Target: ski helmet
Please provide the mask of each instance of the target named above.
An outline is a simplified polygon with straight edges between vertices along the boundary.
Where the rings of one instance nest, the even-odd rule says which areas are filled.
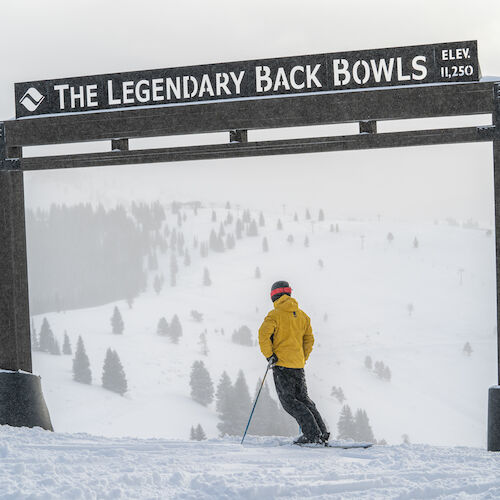
[[[272,285],[271,290],[271,298],[273,302],[275,301],[283,295],[287,295],[290,296],[291,294],[292,289],[290,287],[289,283],[286,281],[277,281]]]

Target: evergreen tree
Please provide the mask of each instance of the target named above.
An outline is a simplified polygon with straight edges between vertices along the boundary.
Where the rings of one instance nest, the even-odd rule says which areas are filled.
[[[234,384],[234,389],[232,392],[233,397],[232,400],[234,415],[233,423],[234,435],[242,434],[247,423],[251,407],[251,401],[248,388],[243,371],[241,369]]]
[[[355,416],[354,422],[355,434],[352,436],[355,440],[367,442],[374,442],[375,439],[373,433],[371,426],[370,426],[368,417],[365,410],[358,409]]]
[[[216,222],[217,218],[215,210],[212,210],[212,213],[211,218],[212,222]]]
[[[191,265],[191,260],[189,252],[186,249],[184,257],[184,264],[186,267]]]
[[[387,239],[389,243],[393,243],[392,242],[394,239],[394,237],[392,233],[390,231],[387,235]]]
[[[223,223],[221,221],[219,228],[218,237],[221,237],[225,236],[225,232]]]
[[[267,237],[264,237],[262,242],[263,252],[267,253],[269,251],[269,247]]]
[[[366,355],[364,364],[367,369],[371,370],[373,365],[371,356],[367,356]]]
[[[67,334],[66,330],[64,333],[63,352],[63,354],[67,355],[71,355],[72,354],[72,350],[69,337]]]
[[[115,334],[123,334],[124,328],[124,323],[120,312],[117,306],[115,306],[114,309],[113,314],[111,318],[112,332]]]
[[[242,238],[243,228],[244,228],[242,220],[239,217],[236,222],[235,230],[236,238],[236,239],[240,239]]]
[[[412,303],[409,303],[407,306],[408,313],[411,318],[412,313],[414,309],[414,307]]]
[[[211,286],[212,283],[208,269],[205,266],[204,270],[203,279],[203,285],[206,286]]]
[[[262,212],[260,212],[259,219],[259,225],[260,227],[264,227],[265,225],[265,221],[264,216]]]
[[[247,236],[252,237],[258,236],[258,228],[255,219],[252,219],[248,227],[247,232]]]
[[[190,436],[190,440],[197,440],[195,428],[192,426],[191,425]]]
[[[47,318],[43,318],[42,325],[40,330],[39,341],[39,348],[41,352],[50,352],[54,341],[54,336],[49,324]]]
[[[297,222],[298,222],[298,215],[296,212],[294,215],[294,221]]]
[[[294,238],[292,234],[289,234],[287,238],[287,242],[290,244],[293,244],[294,242]]]
[[[174,253],[172,253],[170,263],[170,283],[172,287],[176,287],[176,277],[179,269],[178,266],[176,257]]]
[[[253,341],[251,331],[249,327],[244,325],[237,330],[235,330],[232,336],[232,341],[237,344],[249,346],[253,346]]]
[[[307,249],[309,246],[309,240],[307,236],[306,236],[304,241],[304,245]]]
[[[465,355],[470,356],[472,354],[473,350],[469,342],[466,342],[463,348],[463,352]]]
[[[181,324],[179,319],[177,315],[175,314],[172,319],[172,320],[168,329],[168,334],[171,340],[174,344],[178,343],[179,339],[183,334],[183,332]]]
[[[418,248],[419,247],[419,243],[417,237],[415,237],[413,242],[413,246],[414,248]]]
[[[337,223],[335,227],[335,232],[338,233],[339,233],[339,226]]]
[[[383,378],[388,381],[390,381],[392,376],[392,374],[390,368],[387,366],[385,366],[383,374]]]
[[[52,342],[50,346],[49,353],[53,355],[61,355],[61,351],[60,348],[59,343],[55,337],[52,337]]]
[[[355,431],[355,425],[353,416],[350,408],[348,405],[344,405],[341,412],[337,425],[338,431],[338,439],[354,439]]]
[[[191,313],[190,313],[193,320],[199,323],[203,321],[203,313],[200,312],[196,310],[191,310]]]
[[[116,351],[108,348],[106,354],[106,356],[103,367],[102,382],[102,386],[107,389],[122,395],[127,391],[127,382],[123,367]]]
[[[215,396],[216,400],[216,411],[223,422],[223,417],[229,415],[230,411],[232,384],[230,379],[225,370],[222,374],[218,384],[217,389]]]
[[[283,229],[283,225],[280,218],[279,220],[278,218],[277,226],[277,230],[281,230]]]
[[[79,336],[76,349],[75,356],[73,360],[73,379],[78,382],[87,384],[91,384],[92,378],[89,360],[85,350],[84,344],[81,336]]]
[[[205,367],[203,361],[195,361],[192,366],[190,378],[191,396],[193,400],[205,406],[206,406],[212,402],[214,393],[213,384],[208,371]]]
[[[305,218],[306,220],[310,220],[311,219],[311,215],[310,214],[309,209],[306,209]]]
[[[325,218],[323,209],[320,209],[318,217],[318,221],[324,221]]]
[[[205,440],[206,439],[206,435],[200,423],[198,425],[195,431],[196,440],[199,441]]]
[[[208,349],[208,345],[206,337],[206,335],[203,331],[200,335],[198,344],[200,345],[201,354],[205,356],[208,356],[209,351]]]
[[[161,292],[162,286],[162,281],[159,275],[155,275],[154,282],[153,286],[155,291],[157,295]]]
[[[259,267],[256,267],[255,271],[254,276],[256,279],[260,279],[261,277],[261,272]]]
[[[169,329],[168,324],[165,317],[161,317],[158,323],[157,330],[157,334],[161,336],[165,336],[169,335]]]

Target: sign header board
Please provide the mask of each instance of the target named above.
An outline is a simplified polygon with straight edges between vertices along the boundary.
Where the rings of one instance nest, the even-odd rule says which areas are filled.
[[[418,84],[479,81],[480,75],[476,41],[467,41],[406,47],[333,53],[248,61],[141,71],[28,82],[15,84],[16,118],[51,114],[89,112],[139,107],[197,103],[230,99],[261,98],[277,96],[350,90]]]

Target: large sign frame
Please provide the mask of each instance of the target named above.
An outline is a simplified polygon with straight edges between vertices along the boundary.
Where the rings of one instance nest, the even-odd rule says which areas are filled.
[[[480,75],[476,40],[448,43],[309,55],[161,69],[26,82],[15,84],[16,118],[29,117],[51,114],[73,113],[167,105],[189,104],[224,100],[265,98],[287,95],[306,94],[435,83],[451,83],[479,81]]]

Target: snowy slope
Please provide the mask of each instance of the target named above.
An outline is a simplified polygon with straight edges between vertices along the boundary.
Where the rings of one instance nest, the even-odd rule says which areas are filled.
[[[295,447],[275,438],[262,439],[251,438],[242,446],[234,440],[218,439],[201,442],[159,439],[105,438],[82,434],[62,434],[0,426],[0,499],[118,499],[253,499],[270,498],[379,500],[421,498],[452,499],[492,499],[500,497],[500,455],[467,447],[448,448],[421,445],[378,446],[365,450],[310,449]]]
[[[259,227],[259,236],[237,240],[236,248],[221,254],[212,253],[204,260],[192,246],[193,235],[204,241],[213,227],[216,231],[227,212],[222,203],[214,204],[218,222],[211,223],[212,206],[201,210],[197,216],[186,208],[187,220],[182,227],[193,264],[185,268],[180,257],[177,287],[169,286],[169,253],[159,259],[167,283],[158,296],[151,288],[136,300],[131,310],[124,301],[95,308],[46,315],[59,340],[66,329],[74,347],[79,334],[83,337],[91,363],[94,380],[92,387],[72,382],[71,357],[34,353],[34,371],[42,376],[43,388],[56,430],[63,432],[86,432],[108,436],[187,438],[191,426],[201,423],[210,438],[217,437],[217,418],[213,404],[206,408],[190,400],[189,375],[193,360],[203,359],[216,385],[224,369],[234,382],[239,368],[244,370],[251,394],[266,367],[258,347],[239,346],[229,340],[233,330],[247,324],[255,336],[261,321],[272,305],[268,295],[271,283],[279,279],[289,279],[300,306],[310,315],[317,341],[306,369],[310,393],[334,433],[342,405],[330,395],[332,386],[341,386],[352,409],[366,409],[376,437],[397,445],[406,433],[412,442],[483,447],[485,443],[487,387],[495,383],[495,301],[494,240],[483,230],[441,224],[419,224],[379,220],[338,220],[327,213],[325,222],[317,222],[318,207],[310,207],[314,223],[304,220],[304,211],[287,206],[286,212],[265,211],[266,227]],[[130,390],[123,398],[99,387],[106,348],[115,348],[123,362]],[[185,333],[177,346],[155,333],[160,316],[170,321],[175,313],[179,316]],[[384,362],[392,372],[391,382],[381,380],[363,366],[366,355]],[[111,334],[110,320],[115,304],[120,308],[126,325],[123,336]],[[209,354],[202,356],[198,337],[206,328]],[[202,287],[203,267],[209,268],[213,286]],[[203,323],[197,323],[189,317],[192,308],[204,313]],[[470,342],[474,351],[469,358],[461,352],[465,342]],[[262,237],[268,237],[270,252],[262,252]],[[177,218],[169,213],[167,223],[175,228]],[[285,225],[282,231],[275,229],[279,217]],[[257,265],[262,273],[260,280],[253,277]],[[330,224],[339,224],[339,232],[330,232]],[[395,235],[392,244],[387,241],[388,231]],[[294,244],[286,242],[288,234],[294,235]],[[34,318],[38,330],[42,316]],[[242,207],[231,210],[235,218]],[[257,218],[260,211],[252,211],[252,217]],[[412,247],[415,236],[420,245]],[[295,210],[300,221],[293,221]],[[303,244],[307,235],[309,248]],[[408,304],[414,305],[410,316]]]

